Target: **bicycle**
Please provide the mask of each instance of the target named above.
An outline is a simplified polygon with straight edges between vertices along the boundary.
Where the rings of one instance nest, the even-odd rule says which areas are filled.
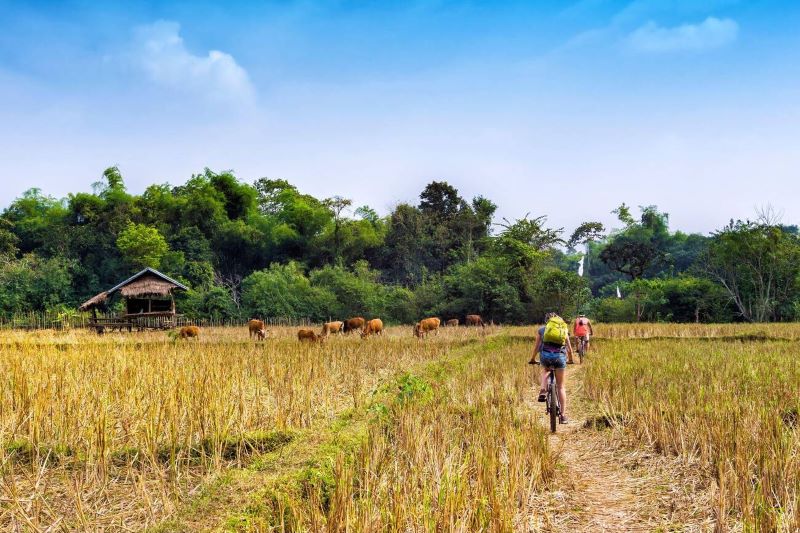
[[[556,432],[561,414],[561,408],[557,391],[557,385],[554,368],[549,368],[547,379],[546,400],[545,399],[546,414],[548,415],[550,424],[550,429],[552,433]],[[533,365],[540,365],[540,362],[536,361]]]
[[[579,360],[579,364],[582,364],[582,361],[586,354],[586,348],[587,342],[585,336],[576,336],[576,344],[577,348],[576,352]]]

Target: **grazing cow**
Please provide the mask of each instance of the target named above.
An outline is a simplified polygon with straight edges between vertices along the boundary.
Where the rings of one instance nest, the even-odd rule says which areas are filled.
[[[414,335],[419,338],[427,337],[425,336],[432,331],[436,332],[438,335],[438,329],[440,325],[440,319],[438,318],[433,317],[424,319],[417,323],[414,327]]]
[[[368,321],[364,326],[362,330],[361,337],[365,338],[371,335],[383,335],[383,324],[382,319],[376,318]]]
[[[297,334],[299,342],[321,342],[324,338],[321,336],[316,334],[313,330],[309,329],[300,329]]]
[[[333,322],[324,323],[322,329],[322,336],[326,336],[330,334],[338,333],[342,333],[342,328],[344,324],[342,321],[331,321]]]
[[[259,340],[264,340],[267,333],[265,324],[262,320],[252,319],[248,323],[249,335],[251,339],[255,336]]]
[[[483,328],[486,327],[480,315],[472,315],[466,315],[465,324],[467,326],[479,326]]]
[[[450,319],[445,322],[445,326],[448,327],[457,327],[459,324],[459,320],[456,318],[452,319]]]
[[[196,326],[183,326],[179,331],[178,336],[182,339],[194,338],[199,340],[200,332],[200,328]]]
[[[344,333],[347,334],[353,331],[359,330],[363,329],[366,322],[363,317],[355,317],[349,319],[345,321],[344,326]]]

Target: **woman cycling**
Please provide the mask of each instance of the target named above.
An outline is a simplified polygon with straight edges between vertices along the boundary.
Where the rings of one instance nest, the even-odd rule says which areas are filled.
[[[571,362],[573,355],[568,333],[565,337],[563,344],[559,345],[544,342],[544,334],[546,325],[537,330],[536,342],[530,363],[534,365],[536,356],[539,353],[542,370],[541,377],[541,386],[538,398],[538,402],[546,402],[547,375],[550,369],[554,370],[557,387],[557,392],[561,409],[560,424],[568,424],[566,413],[565,371],[568,357]],[[551,312],[545,315],[545,324],[552,318],[557,317],[557,313]]]

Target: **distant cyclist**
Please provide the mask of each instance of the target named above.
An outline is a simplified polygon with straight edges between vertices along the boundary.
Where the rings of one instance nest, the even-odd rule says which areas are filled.
[[[579,314],[573,324],[573,333],[575,337],[583,339],[586,353],[588,353],[591,336],[593,336],[593,331],[591,321],[583,314]]]
[[[566,412],[565,372],[568,358],[572,362],[572,347],[569,339],[568,326],[555,312],[545,314],[545,325],[537,329],[536,342],[530,364],[534,364],[537,353],[542,367],[540,392],[538,398],[538,402],[546,402],[547,376],[551,368],[554,369],[559,401],[561,407],[560,424],[568,423]]]

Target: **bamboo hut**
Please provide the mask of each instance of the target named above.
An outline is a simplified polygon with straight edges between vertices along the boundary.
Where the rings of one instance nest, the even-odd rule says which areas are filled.
[[[175,290],[188,290],[188,288],[179,282],[152,268],[146,268],[110,289],[92,297],[79,307],[80,311],[92,311],[92,317],[88,326],[96,329],[98,333],[102,333],[107,329],[115,329],[131,331],[135,328],[139,330],[148,329],[164,329],[174,326],[177,316],[174,295]],[[98,308],[106,308],[109,302],[118,293],[124,300],[124,311],[116,317],[98,317],[97,312]]]

